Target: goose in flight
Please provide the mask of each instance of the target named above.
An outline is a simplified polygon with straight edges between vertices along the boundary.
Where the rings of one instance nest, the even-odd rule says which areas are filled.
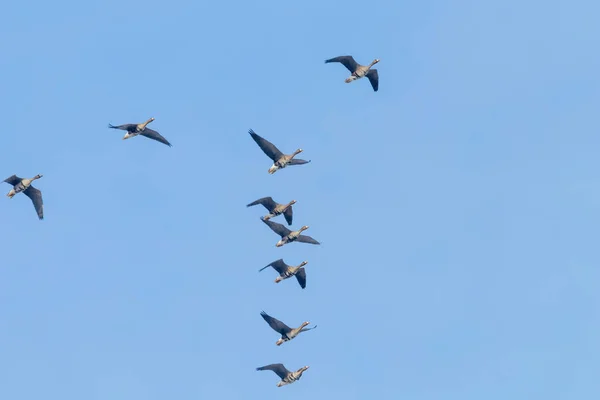
[[[270,142],[260,136],[251,129],[250,128],[249,133],[253,139],[261,149],[274,163],[268,170],[269,174],[274,174],[278,169],[282,169],[289,165],[299,165],[309,163],[309,161],[294,158],[297,154],[301,153],[303,150],[299,148],[293,153],[288,155],[283,153],[275,146]]]
[[[124,140],[139,135],[155,140],[171,147],[173,146],[161,135],[158,132],[146,127],[148,124],[155,120],[155,118],[151,118],[146,121],[142,123],[138,124],[126,124],[115,126],[109,123],[108,127],[114,129],[118,129],[128,131],[122,139]]]
[[[33,203],[35,209],[39,219],[43,220],[44,216],[43,209],[43,203],[41,191],[37,189],[31,185],[34,180],[40,179],[43,175],[39,174],[34,177],[30,179],[24,179],[14,175],[13,175],[3,181],[7,183],[13,185],[13,189],[11,189],[7,195],[7,197],[12,198],[17,194],[21,192],[30,198]]]
[[[311,323],[309,322],[304,322],[297,328],[291,328],[279,320],[275,318],[270,316],[262,310],[261,315],[265,321],[269,324],[272,329],[281,334],[281,338],[277,340],[276,345],[279,346],[285,342],[291,340],[297,336],[302,332],[314,329],[318,326],[315,326],[311,328],[307,328],[305,327]]]
[[[259,270],[259,272],[269,267],[271,267],[276,270],[280,275],[275,279],[275,283],[278,283],[293,276],[295,276],[301,288],[304,289],[306,286],[306,272],[304,266],[309,262],[303,261],[299,266],[291,266],[286,264],[282,259],[274,261]]]
[[[279,363],[277,364],[272,364],[261,367],[256,368],[257,371],[261,371],[270,370],[276,374],[282,379],[277,383],[277,387],[279,387],[293,383],[301,378],[303,372],[307,370],[310,366],[305,366],[301,368],[294,372],[292,372],[286,369],[283,364]]]
[[[270,227],[272,231],[278,234],[282,238],[277,242],[276,247],[280,247],[288,243],[296,241],[304,243],[308,243],[318,245],[321,243],[311,237],[306,235],[302,235],[301,233],[309,228],[307,225],[303,226],[298,230],[292,231],[285,227],[284,225],[267,220],[266,221],[262,216],[261,219],[264,223]]]
[[[288,225],[292,225],[293,214],[292,205],[296,203],[296,200],[292,200],[287,204],[280,204],[276,202],[270,197],[265,197],[257,200],[247,205],[247,207],[254,206],[260,204],[264,206],[269,212],[269,214],[263,217],[264,220],[268,220],[276,216],[283,214]]]
[[[371,84],[374,91],[377,92],[378,90],[378,84],[379,82],[377,69],[370,68],[381,60],[375,58],[369,65],[365,66],[359,64],[355,61],[353,57],[348,55],[349,56],[341,56],[325,60],[325,63],[338,62],[344,65],[351,73],[350,77],[345,80],[346,83],[349,83],[355,80],[360,79],[366,76],[369,80]]]

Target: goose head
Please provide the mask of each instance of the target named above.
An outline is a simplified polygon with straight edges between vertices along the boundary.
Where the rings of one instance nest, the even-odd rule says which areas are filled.
[[[301,267],[305,266],[308,262],[306,261],[304,261],[298,266]]]
[[[374,59],[371,64],[371,66],[375,65],[376,63],[380,62],[380,59]]]
[[[37,175],[31,179],[33,180],[31,181],[42,178],[44,176],[41,174],[39,174]]]
[[[303,152],[303,149],[300,148],[296,150],[292,155],[292,157],[293,157],[302,152]]]
[[[310,226],[302,226],[299,230],[299,232],[302,232],[310,228],[308,227]]]

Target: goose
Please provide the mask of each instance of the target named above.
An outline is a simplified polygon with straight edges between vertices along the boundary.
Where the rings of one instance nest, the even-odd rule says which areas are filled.
[[[285,227],[284,225],[267,220],[262,217],[261,216],[261,220],[266,224],[276,233],[281,236],[281,239],[277,242],[276,247],[280,247],[288,243],[296,241],[304,243],[308,243],[318,245],[321,243],[311,237],[306,235],[302,235],[301,233],[309,228],[307,225],[303,226],[298,230],[292,231]]]
[[[274,282],[278,283],[293,276],[295,276],[301,288],[304,289],[306,286],[306,272],[304,266],[309,262],[303,261],[299,266],[291,266],[286,264],[282,259],[274,261],[259,270],[259,272],[269,267],[271,267],[277,271],[279,275]]]
[[[264,221],[279,215],[283,214],[288,225],[292,225],[293,214],[292,205],[296,203],[296,200],[292,200],[287,204],[280,204],[276,202],[270,197],[265,197],[257,200],[247,205],[249,207],[261,204],[271,213],[263,217]]]
[[[289,165],[299,165],[309,163],[310,161],[293,158],[298,154],[302,152],[303,150],[299,148],[293,153],[289,155],[284,154],[275,146],[270,142],[256,134],[251,128],[249,133],[253,139],[267,156],[273,160],[274,164],[268,170],[269,174],[274,174],[278,169],[282,169]]]
[[[380,61],[379,59],[374,59],[369,65],[365,66],[361,65],[356,62],[352,56],[341,56],[325,60],[325,63],[338,62],[342,64],[351,72],[351,76],[346,79],[345,82],[349,83],[355,80],[360,79],[366,76],[369,80],[371,84],[374,91],[377,92],[378,90],[378,74],[377,69],[371,69],[372,66]]]
[[[272,364],[261,367],[256,368],[257,371],[271,370],[282,379],[277,383],[277,387],[279,387],[293,383],[301,378],[303,372],[307,370],[310,366],[305,366],[301,368],[294,372],[292,372],[286,369],[283,364],[280,363],[276,364]]]
[[[146,127],[147,125],[155,120],[155,118],[151,118],[146,121],[142,123],[138,124],[126,124],[115,126],[109,123],[108,127],[114,129],[118,129],[128,131],[122,139],[125,140],[138,135],[141,135],[146,137],[160,142],[171,147],[173,146],[161,135],[158,132]]]
[[[3,181],[7,183],[13,185],[13,189],[11,189],[7,195],[7,197],[12,198],[17,194],[21,192],[27,196],[32,200],[34,207],[40,220],[43,220],[43,201],[41,191],[37,189],[31,185],[34,180],[40,179],[43,175],[39,174],[34,177],[30,179],[24,179],[14,175],[13,175]]]
[[[261,315],[265,321],[269,324],[271,328],[282,335],[280,339],[277,340],[276,345],[279,346],[285,342],[291,340],[296,337],[299,333],[310,330],[317,328],[316,324],[313,328],[304,328],[311,323],[307,322],[304,322],[297,328],[292,329],[282,322],[277,319],[270,316],[262,310]]]

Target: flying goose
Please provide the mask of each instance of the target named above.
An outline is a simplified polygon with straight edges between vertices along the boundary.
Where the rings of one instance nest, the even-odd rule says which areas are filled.
[[[340,56],[326,60],[325,59],[325,63],[338,62],[342,64],[351,72],[351,76],[346,79],[345,82],[349,83],[355,80],[360,79],[366,76],[369,80],[372,86],[374,91],[378,92],[378,74],[377,69],[371,69],[372,66],[380,61],[379,59],[374,59],[369,65],[365,66],[361,65],[356,62],[352,56]]]
[[[279,346],[285,342],[291,340],[296,337],[299,333],[310,330],[317,328],[316,324],[313,328],[304,328],[311,323],[307,322],[304,322],[297,328],[292,329],[282,322],[277,319],[270,316],[262,310],[261,315],[265,321],[269,324],[271,328],[282,335],[280,339],[277,340],[276,345]]]
[[[41,191],[35,188],[31,185],[34,180],[40,179],[43,175],[39,174],[34,177],[30,179],[24,179],[14,175],[13,175],[3,181],[12,185],[13,185],[13,189],[11,189],[7,195],[7,197],[12,198],[17,194],[22,192],[32,200],[35,209],[40,220],[43,220],[43,203]]]
[[[271,267],[277,271],[279,275],[274,282],[278,283],[293,276],[295,276],[301,288],[304,289],[306,286],[306,272],[304,266],[309,262],[304,261],[299,265],[294,267],[286,264],[283,260],[284,259],[280,259],[275,261],[260,269],[259,272],[269,267]]]
[[[282,169],[289,165],[299,165],[309,163],[310,161],[293,158],[304,150],[298,149],[293,153],[289,155],[283,154],[278,148],[268,141],[258,135],[250,128],[249,133],[258,145],[267,156],[273,160],[274,164],[268,170],[269,174],[274,174],[278,169]]]
[[[146,127],[148,124],[155,120],[155,118],[151,118],[143,123],[137,124],[125,124],[116,126],[109,124],[108,127],[114,129],[118,129],[128,131],[122,139],[124,140],[139,135],[155,140],[171,147],[173,146],[161,135],[158,132]]]
[[[261,216],[261,220],[266,224],[276,233],[281,236],[281,239],[277,242],[276,247],[280,247],[288,243],[296,241],[304,243],[308,243],[312,244],[319,245],[320,243],[311,237],[306,235],[302,235],[301,233],[309,228],[308,226],[302,226],[298,231],[292,231],[285,227],[284,225],[267,220],[262,217]]]
[[[296,200],[292,200],[287,204],[280,204],[276,202],[270,197],[265,197],[257,200],[247,205],[249,207],[261,204],[268,210],[270,214],[263,217],[265,221],[278,215],[283,214],[288,225],[292,225],[293,214],[292,205],[296,203]]]
[[[305,366],[301,368],[294,372],[292,372],[286,369],[283,364],[280,363],[276,364],[272,364],[261,367],[256,368],[257,371],[271,370],[278,375],[282,379],[277,383],[277,387],[279,387],[293,383],[301,378],[303,372],[309,368],[309,366]]]

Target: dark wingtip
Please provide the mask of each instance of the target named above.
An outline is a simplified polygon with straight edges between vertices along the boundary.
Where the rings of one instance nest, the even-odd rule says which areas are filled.
[[[249,129],[248,133],[252,135],[253,134],[254,134],[256,133],[252,130],[254,129]]]

